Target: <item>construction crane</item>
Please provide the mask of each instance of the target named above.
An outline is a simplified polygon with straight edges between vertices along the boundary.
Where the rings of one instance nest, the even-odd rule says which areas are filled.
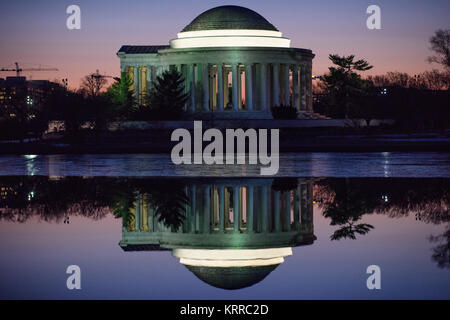
[[[104,78],[111,78],[120,83],[121,79],[118,77],[116,77],[108,75],[102,75],[100,74],[98,69],[97,68],[96,73],[90,74],[91,78],[99,79]]]
[[[42,67],[36,68],[20,68],[18,63],[16,61],[15,63],[15,68],[13,69],[5,68],[1,68],[0,71],[15,72],[17,77],[20,77],[21,72],[26,71],[58,71],[58,69],[56,68],[40,68]]]

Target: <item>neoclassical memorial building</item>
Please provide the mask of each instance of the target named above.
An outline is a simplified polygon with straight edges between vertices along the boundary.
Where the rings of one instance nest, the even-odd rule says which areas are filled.
[[[184,77],[186,91],[190,97],[185,107],[186,111],[195,116],[209,116],[218,118],[271,119],[271,108],[287,104],[298,109],[301,114],[312,113],[312,60],[315,56],[310,49],[291,48],[290,39],[283,37],[281,32],[261,15],[249,9],[238,6],[221,6],[203,12],[177,34],[177,38],[170,40],[169,45],[123,45],[117,53],[120,60],[121,72],[127,74],[133,80],[134,92],[138,102],[143,103],[145,94],[151,89],[153,81],[166,70],[176,68]]]
[[[151,205],[148,194],[137,193],[133,206],[130,210],[130,219],[123,220],[122,231],[122,238],[119,244],[124,251],[145,251],[149,252],[167,250],[202,281],[219,288],[231,290],[251,286],[263,279],[284,262],[284,258],[292,255],[292,248],[314,244],[315,240],[313,218],[313,187],[314,179],[290,179],[288,184],[282,182],[283,188],[279,188],[276,179],[238,179],[214,178],[212,179],[195,179],[186,184],[184,192],[189,200],[185,205],[185,215],[182,225],[177,229],[164,224],[157,213],[157,208]]]

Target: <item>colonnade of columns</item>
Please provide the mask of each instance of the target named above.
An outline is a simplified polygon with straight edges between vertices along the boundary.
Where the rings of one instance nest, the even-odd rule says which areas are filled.
[[[272,63],[249,63],[245,64],[237,63],[220,63],[214,64],[197,63],[193,64],[161,65],[131,65],[123,67],[122,71],[127,72],[133,81],[133,89],[140,104],[144,102],[143,96],[151,89],[152,83],[163,71],[175,68],[182,73],[185,80],[186,93],[190,93],[190,98],[186,104],[186,111],[194,112],[223,111],[237,112],[242,111],[257,111],[270,112],[270,108],[282,105],[294,107],[300,111],[312,111],[312,72],[310,63],[294,64]]]
[[[136,199],[134,203],[134,207],[130,208],[130,216],[128,221],[123,220],[123,225],[128,231],[133,232],[143,232],[166,231],[172,230],[166,226],[165,226],[163,222],[159,221],[155,214],[155,208],[149,205],[146,194],[141,194],[136,197]]]
[[[312,217],[313,213],[312,202],[312,182],[306,182],[298,185],[295,189],[283,191],[273,190],[270,185],[235,185],[231,186],[223,185],[191,185],[185,189],[190,202],[186,207],[186,216],[183,226],[177,231],[184,233],[207,233],[220,232],[224,233],[243,232],[260,232],[264,233],[298,231],[312,227]],[[140,231],[144,232],[161,231],[171,231],[166,227],[155,217],[155,210],[147,204],[146,195],[139,195],[136,200],[128,227],[128,231]]]

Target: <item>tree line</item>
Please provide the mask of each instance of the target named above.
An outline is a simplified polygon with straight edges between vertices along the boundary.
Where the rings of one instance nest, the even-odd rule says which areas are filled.
[[[445,30],[439,30],[430,38],[430,45],[435,55],[428,58],[429,62],[440,64],[442,70],[434,69],[414,76],[400,72],[389,72],[384,75],[362,77],[362,73],[373,68],[365,59],[356,60],[354,55],[342,56],[331,54],[329,58],[333,65],[329,69],[328,73],[320,77],[320,81],[315,85],[315,92],[314,111],[334,118],[365,119],[367,123],[376,118],[381,119],[390,118],[395,120],[397,127],[408,130],[437,129],[445,129],[449,127],[450,112],[449,108],[450,96],[450,29]]]
[[[80,88],[73,90],[68,89],[63,83],[50,83],[40,88],[39,103],[27,104],[28,91],[24,89],[10,88],[3,94],[9,98],[0,103],[0,139],[23,139],[31,136],[40,138],[48,128],[48,121],[53,120],[59,120],[64,122],[64,132],[67,137],[77,139],[87,130],[98,131],[104,130],[111,121],[157,120],[180,119],[188,96],[184,91],[182,75],[175,70],[170,70],[157,77],[148,93],[140,97],[135,96],[133,88],[133,81],[125,73],[108,87],[106,78],[95,73],[85,76],[82,80]]]

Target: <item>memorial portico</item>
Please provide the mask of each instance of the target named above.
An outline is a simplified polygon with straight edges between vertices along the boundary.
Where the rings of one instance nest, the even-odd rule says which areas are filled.
[[[277,190],[273,188],[273,179],[246,179],[242,181],[236,181],[232,179],[218,179],[213,182],[192,182],[184,191],[189,201],[186,205],[185,211],[186,215],[182,228],[177,231],[178,233],[193,234],[235,233],[239,234],[243,233],[274,234],[281,232],[298,232],[306,230],[312,232],[312,179],[298,179],[296,187],[286,190]],[[132,222],[123,230],[133,232],[139,231],[146,232],[171,232],[170,228],[165,227],[162,222],[158,221],[155,213],[155,209],[150,206],[145,195],[139,195],[136,199],[134,206],[131,210]]]
[[[310,49],[290,48],[290,40],[283,37],[281,33],[263,17],[254,11],[239,6],[222,6],[204,12],[195,19],[178,34],[176,39],[170,40],[170,45],[156,46],[122,46],[117,54],[120,58],[121,71],[127,74],[133,81],[135,97],[139,103],[144,103],[144,97],[152,87],[152,83],[163,71],[175,68],[183,75],[186,91],[190,96],[185,106],[185,111],[195,115],[210,115],[220,118],[242,118],[271,119],[271,107],[292,106],[302,112],[312,112],[312,60],[314,55]]]

